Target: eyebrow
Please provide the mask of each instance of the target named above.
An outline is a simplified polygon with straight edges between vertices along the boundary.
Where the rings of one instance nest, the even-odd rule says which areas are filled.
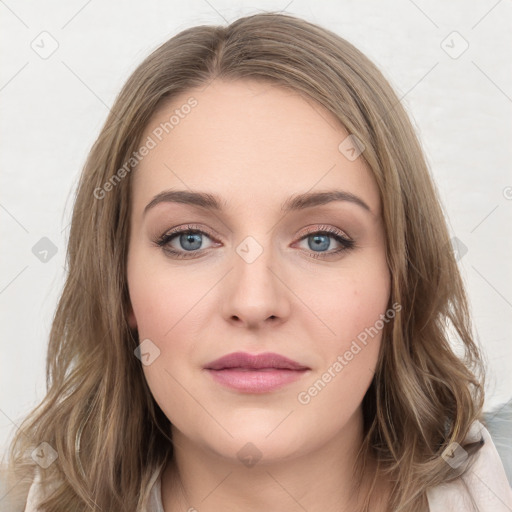
[[[372,214],[370,207],[359,197],[351,193],[340,190],[330,190],[322,192],[308,192],[292,196],[285,201],[280,209],[285,212],[297,211],[316,206],[324,205],[336,201],[348,202],[359,206]],[[180,190],[166,190],[156,195],[146,206],[142,215],[144,215],[158,204],[165,202],[186,204],[214,211],[223,211],[227,205],[226,201],[210,193]]]

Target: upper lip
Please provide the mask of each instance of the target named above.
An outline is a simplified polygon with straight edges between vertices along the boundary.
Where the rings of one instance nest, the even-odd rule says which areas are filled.
[[[237,368],[246,369],[277,369],[300,370],[305,370],[310,368],[279,354],[270,352],[259,354],[251,354],[243,352],[234,352],[221,357],[205,365],[205,369],[217,370]]]

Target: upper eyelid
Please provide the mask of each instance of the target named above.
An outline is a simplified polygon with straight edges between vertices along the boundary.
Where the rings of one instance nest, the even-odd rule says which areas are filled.
[[[161,242],[157,245],[165,245],[178,236],[184,233],[199,233],[202,235],[206,235],[214,244],[223,243],[218,238],[207,229],[190,224],[186,224],[186,225],[173,228],[167,231],[156,240],[157,243]],[[347,234],[345,230],[331,226],[321,225],[311,225],[306,228],[308,230],[293,241],[296,243],[301,242],[309,236],[316,234],[325,235],[335,239],[342,239],[349,243],[354,244],[354,239]],[[200,249],[197,251],[193,251],[198,253],[211,248]],[[337,240],[337,243],[344,243],[340,240]]]
[[[206,235],[213,239],[218,241],[218,238],[212,232],[207,229],[202,227],[198,227],[194,225],[188,224],[189,225],[179,226],[165,231],[160,238],[181,234],[185,232],[198,232]],[[328,232],[328,234],[333,235],[344,236],[350,239],[352,239],[344,229],[323,225],[314,225],[305,227],[306,232],[301,235],[299,239],[301,239],[311,234]]]
[[[352,239],[351,238],[346,231],[340,228],[337,228],[326,226],[319,225],[321,226],[312,226],[308,227],[306,233],[302,237],[306,236],[310,234],[319,233],[327,233],[332,235],[336,234],[340,236],[344,235],[348,238]]]
[[[188,227],[191,225],[187,225],[183,226],[179,226],[175,228],[172,228],[164,232],[160,238],[163,238],[169,236],[174,236],[189,232],[198,232],[204,234],[213,239],[217,241],[217,237],[212,233],[208,230],[204,228],[194,227],[196,226]]]

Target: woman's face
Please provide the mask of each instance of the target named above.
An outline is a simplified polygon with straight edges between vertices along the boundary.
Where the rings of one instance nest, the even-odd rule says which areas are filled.
[[[247,464],[247,460],[268,461],[299,456],[339,439],[351,429],[361,429],[361,402],[374,376],[383,327],[395,313],[387,309],[390,287],[378,189],[354,142],[331,114],[318,104],[280,86],[251,81],[224,82],[217,80],[205,88],[192,90],[175,98],[155,114],[142,137],[139,166],[133,171],[131,227],[127,275],[131,302],[130,325],[138,329],[143,370],[153,396],[173,425],[173,435],[222,457]],[[235,353],[239,355],[214,364],[217,359]],[[288,366],[279,355],[296,363]],[[269,357],[250,358],[264,353]]]

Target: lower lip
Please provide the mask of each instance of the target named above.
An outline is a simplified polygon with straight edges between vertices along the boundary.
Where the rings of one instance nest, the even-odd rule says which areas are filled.
[[[242,370],[238,368],[236,369],[212,370],[208,370],[213,379],[225,386],[242,392],[253,393],[263,393],[273,391],[278,389],[301,378],[308,370],[267,369],[261,370]]]

